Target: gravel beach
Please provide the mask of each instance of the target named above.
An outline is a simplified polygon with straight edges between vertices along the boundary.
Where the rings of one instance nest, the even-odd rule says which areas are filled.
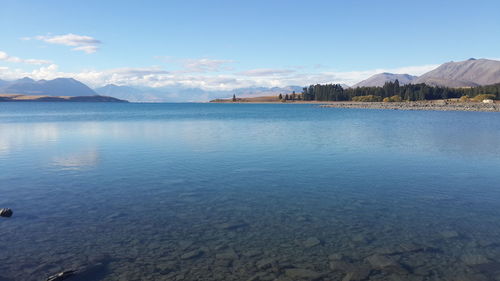
[[[339,108],[352,108],[375,109],[407,110],[428,110],[451,111],[472,111],[495,112],[500,112],[500,103],[494,103],[490,104],[484,103],[474,103],[470,102],[466,103],[435,101],[426,101],[404,102],[354,102],[348,101],[350,102],[338,102],[322,105],[320,107]]]

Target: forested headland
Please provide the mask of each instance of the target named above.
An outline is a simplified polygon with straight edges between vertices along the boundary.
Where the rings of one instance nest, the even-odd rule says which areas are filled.
[[[309,101],[385,101],[389,102],[394,101],[409,101],[432,100],[458,98],[464,101],[471,100],[479,101],[483,99],[500,99],[500,83],[492,85],[466,88],[457,88],[435,87],[424,84],[413,84],[401,85],[400,85],[397,79],[395,82],[387,82],[383,87],[370,87],[344,88],[338,84],[326,84],[324,85],[318,84],[303,88],[303,93],[285,98],[289,99]]]

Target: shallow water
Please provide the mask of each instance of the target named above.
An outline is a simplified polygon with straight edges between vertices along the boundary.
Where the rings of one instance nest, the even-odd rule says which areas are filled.
[[[404,111],[319,108],[313,105],[201,104],[0,103],[0,207],[13,208],[14,217],[0,220],[0,280],[42,280],[59,271],[77,269],[80,273],[73,280],[432,280],[500,280],[500,113]]]

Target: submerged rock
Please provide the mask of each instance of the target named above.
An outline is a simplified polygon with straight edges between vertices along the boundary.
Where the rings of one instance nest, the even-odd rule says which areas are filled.
[[[388,272],[403,274],[407,274],[407,270],[397,261],[392,257],[387,256],[383,255],[376,254],[366,258],[367,261],[373,268],[381,270]]]
[[[333,256],[333,260],[330,263],[330,269],[333,271],[338,271],[342,272],[346,274],[342,280],[345,281],[353,281],[364,280],[368,278],[371,272],[371,269],[369,265],[365,264],[352,263],[348,262],[343,258],[338,258],[337,256]]]
[[[370,273],[370,269],[366,267],[362,268],[359,268],[361,269],[355,271],[349,272],[343,277],[342,281],[358,281],[365,280],[369,277]]]
[[[293,268],[291,269],[287,269],[285,270],[285,274],[286,276],[295,280],[315,280],[319,279],[324,275],[322,274],[311,270],[299,268]]]
[[[244,252],[243,251],[242,256],[247,257],[254,257],[262,255],[262,251],[258,250],[249,250]]]
[[[396,263],[393,259],[386,256],[382,255],[375,254],[367,258],[367,260],[373,267],[381,269],[384,268],[398,266],[397,261]]]
[[[225,251],[220,253],[217,253],[216,256],[217,259],[230,260],[234,260],[239,258],[237,254],[234,250],[235,249],[229,249]]]
[[[460,257],[461,261],[465,263],[466,265],[470,266],[484,264],[491,262],[488,258],[482,255],[476,254],[465,254]]]
[[[186,260],[195,258],[201,256],[203,253],[203,251],[199,250],[194,250],[189,252],[188,252],[182,255],[181,254],[181,259]]]
[[[234,230],[242,228],[247,226],[249,225],[245,222],[233,222],[229,223],[223,223],[218,225],[218,228],[225,230]]]
[[[276,279],[274,274],[265,272],[260,272],[247,279],[247,281],[269,281],[274,280]]]
[[[447,231],[443,231],[439,233],[442,237],[446,239],[450,239],[459,237],[459,236],[458,232],[451,230],[445,230]]]
[[[70,271],[66,271],[60,272],[51,276],[46,279],[46,281],[60,281],[68,279],[70,277],[75,275],[76,273],[76,271],[74,270],[68,270]]]
[[[261,260],[260,260],[255,264],[257,268],[263,270],[265,269],[270,268],[274,265],[277,264],[277,260],[273,258],[266,258]]]
[[[11,209],[7,208],[1,208],[0,211],[0,217],[11,217],[13,215],[13,211]]]
[[[318,238],[314,237],[309,237],[309,238],[305,240],[303,244],[305,248],[310,248],[318,245],[322,243],[321,242]]]

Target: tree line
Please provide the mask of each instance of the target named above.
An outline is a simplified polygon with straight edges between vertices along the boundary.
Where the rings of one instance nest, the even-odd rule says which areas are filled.
[[[366,87],[348,88],[344,89],[340,84],[328,84],[324,85],[318,84],[303,88],[303,91],[300,98],[306,101],[341,101],[362,100],[364,99],[355,97],[371,97],[372,101],[392,100],[404,100],[408,101],[429,100],[457,98],[466,97],[473,98],[480,95],[488,95],[489,98],[500,99],[500,83],[494,85],[465,88],[457,88],[435,87],[424,84],[414,84],[400,85],[398,80],[391,82],[387,82],[381,87]]]

